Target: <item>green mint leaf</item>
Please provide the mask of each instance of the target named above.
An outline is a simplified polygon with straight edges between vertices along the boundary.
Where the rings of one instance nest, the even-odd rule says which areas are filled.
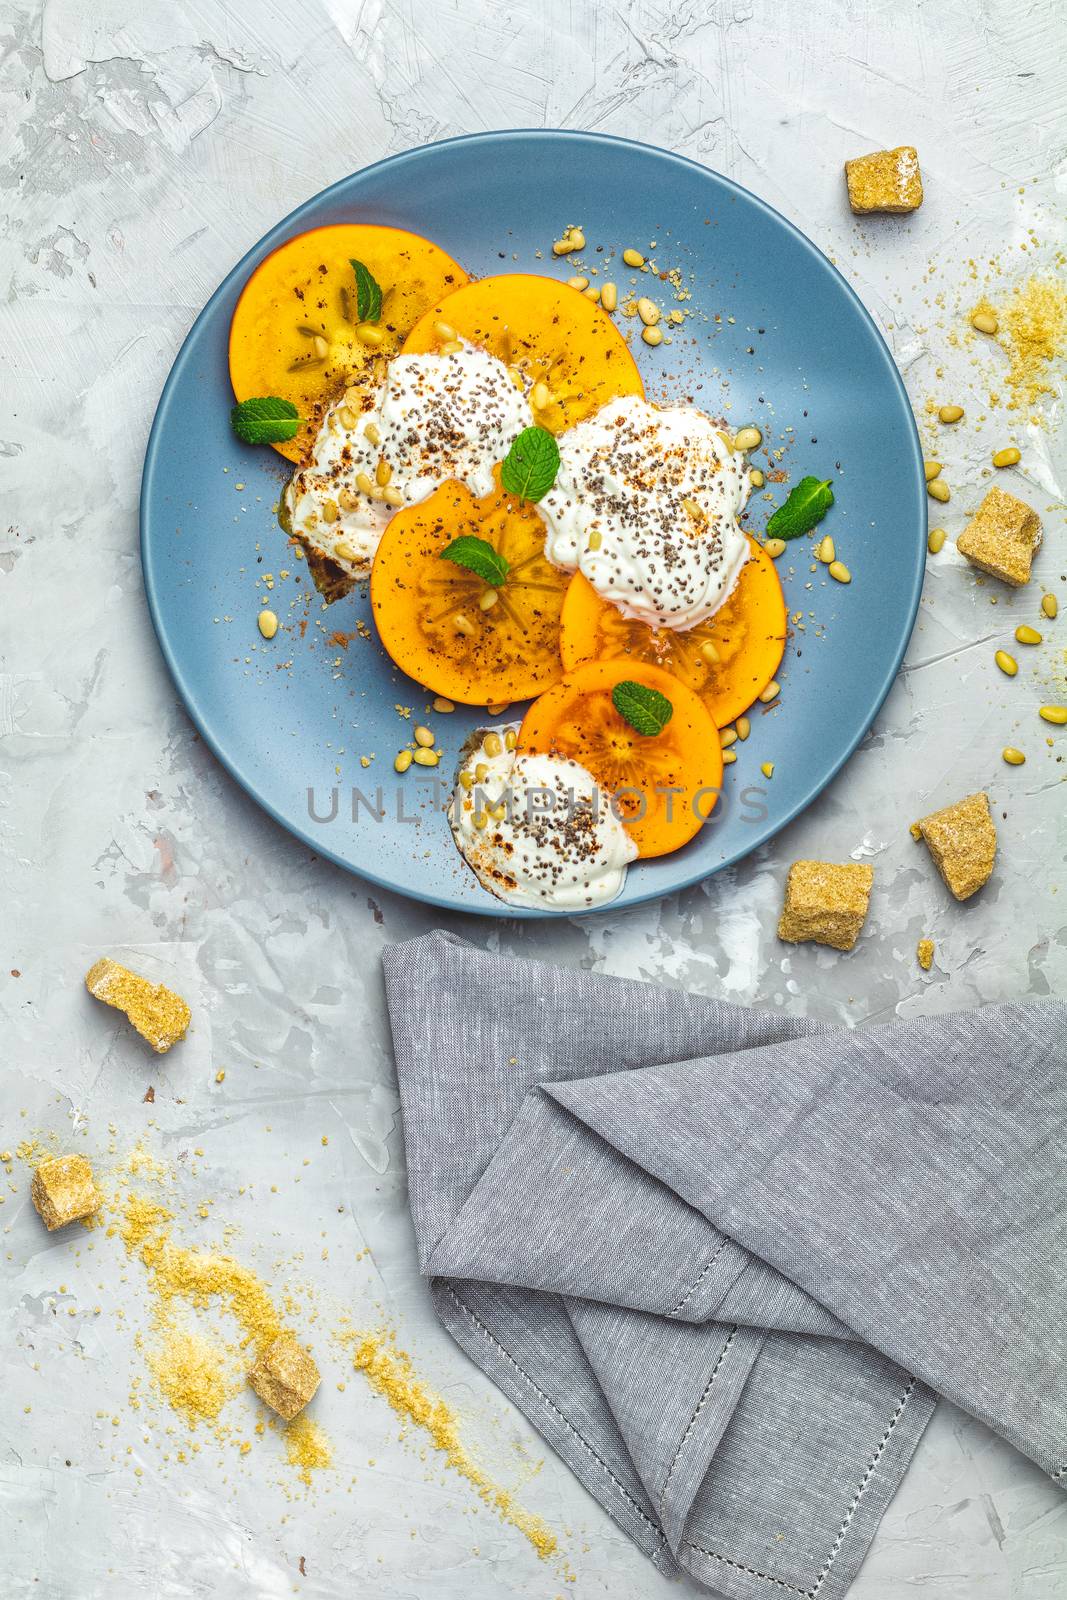
[[[234,406],[231,412],[231,426],[238,438],[249,444],[267,444],[288,441],[296,435],[302,422],[296,408],[290,401],[275,396],[248,398]]]
[[[829,480],[820,480],[813,476],[806,476],[792,489],[783,505],[774,512],[766,526],[766,535],[789,541],[809,532],[819,523],[834,503],[834,497]]]
[[[499,587],[504,583],[509,569],[507,561],[484,539],[471,535],[462,535],[451,542],[441,553],[441,557],[463,567],[494,587]]]
[[[631,680],[623,680],[616,684],[612,691],[612,702],[617,712],[639,734],[650,737],[661,733],[673,715],[673,706],[669,699],[657,690]]]
[[[559,450],[554,436],[543,428],[532,426],[523,430],[514,441],[502,465],[501,480],[505,491],[529,502],[539,501],[553,486],[560,464]]]
[[[356,302],[357,320],[361,322],[378,323],[382,309],[382,292],[381,287],[365,265],[354,258],[349,259],[354,270],[356,279]]]

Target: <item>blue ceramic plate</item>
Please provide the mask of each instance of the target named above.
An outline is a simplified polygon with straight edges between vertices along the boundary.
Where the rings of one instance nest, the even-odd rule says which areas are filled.
[[[322,612],[316,605],[303,635],[292,620],[304,612],[290,604],[307,569],[293,558],[273,515],[287,465],[273,450],[242,447],[230,431],[227,335],[234,304],[251,270],[281,242],[305,229],[348,220],[391,224],[431,237],[475,275],[534,270],[565,279],[574,268],[552,257],[550,243],[572,222],[585,227],[588,260],[625,286],[632,275],[607,253],[634,245],[680,273],[690,315],[668,345],[633,347],[653,401],[689,399],[739,426],[755,421],[794,483],[806,473],[833,477],[837,503],[824,524],[854,576],[846,588],[812,567],[811,540],[799,540],[779,562],[795,627],[782,665],[780,706],[759,708],[712,821],[679,853],[631,868],[618,908],[689,885],[756,849],[812,802],[857,747],[894,679],[916,616],[925,563],[926,501],[919,443],[902,381],[872,320],[842,277],[805,237],[764,203],[729,181],[687,160],[635,143],[578,132],[532,131],[475,135],[389,158],[332,186],[277,225],[232,271],[199,315],[167,379],[148,445],[141,496],[142,554],[148,600],[163,653],[193,721],[221,763],[272,816],[316,851],[376,883],[434,904],[500,916],[518,915],[483,891],[455,852],[441,804],[461,743],[481,718],[465,710],[432,719],[444,751],[439,790],[421,769],[396,778],[391,758],[411,736],[397,706],[423,711],[429,697],[356,628],[370,622],[369,599],[359,591]],[[282,631],[267,645],[256,631],[261,577],[270,572]],[[770,506],[756,494],[748,523],[759,530]],[[333,631],[356,635],[346,647],[328,642]],[[618,322],[634,339],[635,321]]]

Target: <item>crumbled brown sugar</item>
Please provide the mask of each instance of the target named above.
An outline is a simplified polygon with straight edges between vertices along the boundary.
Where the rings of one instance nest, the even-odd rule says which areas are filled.
[[[190,1008],[183,999],[163,985],[155,985],[108,958],[100,958],[85,977],[86,989],[97,999],[124,1012],[132,1026],[140,1033],[157,1053],[165,1053],[185,1035],[191,1016]]]
[[[790,942],[812,941],[845,951],[853,949],[866,918],[874,874],[870,866],[854,863],[836,864],[800,859],[791,866],[786,887],[784,905],[778,928],[778,938]]]
[[[947,886],[957,900],[966,900],[987,882],[993,870],[997,845],[996,829],[989,810],[988,797],[985,792],[978,792],[921,819],[918,824],[922,836]]]
[[[305,1414],[301,1414],[288,1424],[284,1436],[287,1462],[296,1469],[303,1483],[310,1485],[312,1471],[330,1467],[333,1463],[333,1451],[327,1436],[319,1424]]]
[[[287,1421],[291,1421],[312,1399],[321,1382],[318,1367],[308,1352],[302,1348],[290,1332],[283,1332],[261,1351],[248,1376],[249,1385],[261,1399]]]
[[[1067,354],[1067,283],[1032,278],[1017,286],[998,314],[1001,347],[1007,352],[1009,367],[1004,380],[1010,395],[1008,410],[1032,410],[1045,395],[1055,393],[1050,373],[1052,365]]]
[[[72,1222],[89,1217],[101,1206],[102,1198],[96,1186],[90,1164],[82,1155],[65,1155],[44,1160],[36,1167],[31,1184],[31,1195],[34,1205],[49,1231],[54,1231]]]
[[[995,486],[989,490],[971,521],[957,539],[957,550],[973,565],[1012,586],[1019,587],[1029,582],[1033,557],[1042,542],[1042,528],[1037,514],[1027,503]]]
[[[919,965],[923,971],[931,970],[935,952],[935,945],[933,939],[923,938],[917,942],[916,954]]]
[[[845,162],[845,172],[850,208],[858,215],[880,212],[900,214],[916,210],[921,204],[924,196],[916,148],[909,146],[901,146]]]

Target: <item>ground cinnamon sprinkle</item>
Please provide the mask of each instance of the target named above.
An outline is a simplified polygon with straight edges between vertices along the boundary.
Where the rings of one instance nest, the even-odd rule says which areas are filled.
[[[354,1365],[403,1420],[425,1430],[436,1449],[441,1452],[450,1466],[471,1484],[481,1499],[527,1538],[542,1560],[550,1557],[557,1551],[557,1539],[541,1520],[518,1506],[510,1492],[492,1483],[471,1458],[460,1441],[458,1419],[446,1402],[427,1388],[415,1375],[409,1354],[398,1348],[392,1335],[384,1330],[350,1335]]]

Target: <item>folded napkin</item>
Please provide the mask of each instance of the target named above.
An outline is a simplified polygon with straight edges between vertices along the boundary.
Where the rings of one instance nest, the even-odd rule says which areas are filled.
[[[1067,1487],[1067,1202],[1067,1007],[1058,1003],[1010,1005],[853,1031],[729,1006],[708,998],[482,953],[441,932],[389,948],[384,959],[420,1262],[444,1325],[663,1573],[687,1573],[735,1600],[835,1600],[846,1593],[941,1393],[988,1424]]]

